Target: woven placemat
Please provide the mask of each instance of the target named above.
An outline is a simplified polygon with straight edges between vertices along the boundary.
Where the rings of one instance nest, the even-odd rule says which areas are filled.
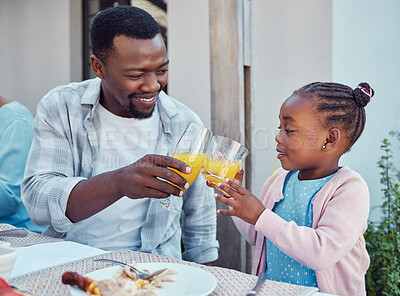
[[[48,243],[52,242],[63,241],[62,239],[55,238],[40,234],[29,231],[28,230],[28,235],[25,237],[16,237],[0,236],[0,241],[5,241],[9,243],[11,247],[23,247],[37,244]],[[8,224],[0,224],[0,230],[6,230],[15,228],[17,228],[13,226]]]
[[[92,271],[104,268],[110,266],[104,262],[96,262],[92,259],[105,258],[112,259],[129,263],[134,261],[138,263],[149,262],[160,262],[177,263],[189,265],[201,268],[211,273],[216,277],[218,284],[215,290],[210,295],[215,296],[230,295],[243,295],[256,284],[255,283],[258,277],[234,270],[220,267],[213,267],[207,266],[163,256],[125,250],[121,250],[79,260],[41,270],[28,274],[19,277],[11,278],[9,282],[19,287],[24,287],[24,290],[35,295],[48,296],[60,295],[59,296],[71,295],[69,291],[69,286],[62,284],[61,279],[62,274],[66,271],[74,271],[80,274],[85,274]],[[311,295],[318,290],[315,288],[299,286],[270,281],[265,281],[263,288],[258,295],[263,296],[302,296]]]

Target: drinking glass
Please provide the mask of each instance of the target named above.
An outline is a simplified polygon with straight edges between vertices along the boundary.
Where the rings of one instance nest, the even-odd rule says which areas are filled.
[[[190,174],[185,174],[173,168],[169,168],[181,176],[191,185],[198,176],[203,166],[206,156],[208,145],[212,137],[212,132],[208,129],[192,122],[187,127],[178,141],[175,148],[170,156],[182,161],[191,167],[192,170]],[[180,198],[175,196],[171,196],[165,199],[158,199],[154,200],[157,204],[162,206],[168,210],[175,212],[180,212],[174,205],[171,198]],[[176,185],[171,183],[173,185],[177,187]]]
[[[216,186],[219,182],[227,185],[225,181],[226,178],[233,180],[236,176],[238,167],[243,163],[248,154],[248,150],[246,147],[232,139],[222,136],[214,136],[209,146],[202,173],[203,178],[211,182]]]

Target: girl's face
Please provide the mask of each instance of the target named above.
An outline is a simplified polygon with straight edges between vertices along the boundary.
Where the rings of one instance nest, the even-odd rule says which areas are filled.
[[[308,179],[315,179],[325,177],[329,170],[332,170],[332,159],[328,156],[329,152],[324,151],[323,147],[329,137],[329,131],[321,126],[320,122],[312,106],[312,100],[296,95],[292,95],[282,104],[279,115],[280,123],[279,132],[275,138],[277,145],[278,158],[283,168],[287,170],[300,170],[299,178],[303,180]]]

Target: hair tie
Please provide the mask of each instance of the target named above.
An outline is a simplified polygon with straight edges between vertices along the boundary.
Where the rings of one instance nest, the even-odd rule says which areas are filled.
[[[369,96],[370,100],[372,97],[372,91],[371,87],[369,91],[364,87],[360,85],[356,86],[365,94],[368,96]]]

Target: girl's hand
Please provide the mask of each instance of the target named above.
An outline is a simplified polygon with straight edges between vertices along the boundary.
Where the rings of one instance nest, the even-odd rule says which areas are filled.
[[[237,173],[234,179],[235,183],[236,181],[241,187],[243,182],[244,171],[242,167],[243,166],[238,166],[237,171]],[[210,181],[206,181],[207,186],[211,187],[219,191],[224,194],[225,197],[230,197],[227,193],[223,191],[211,182]]]
[[[265,208],[259,199],[246,189],[240,185],[240,184],[228,179],[225,180],[229,187],[221,183],[218,184],[217,189],[224,193],[224,196],[220,194],[214,194],[215,198],[231,208],[227,210],[220,209],[217,211],[219,214],[231,216],[236,216],[240,218],[246,222],[254,225]],[[225,197],[225,193],[227,194]]]
[[[239,167],[238,165],[237,173],[233,181],[237,183],[241,186],[242,186],[243,181],[244,171],[241,165]]]

